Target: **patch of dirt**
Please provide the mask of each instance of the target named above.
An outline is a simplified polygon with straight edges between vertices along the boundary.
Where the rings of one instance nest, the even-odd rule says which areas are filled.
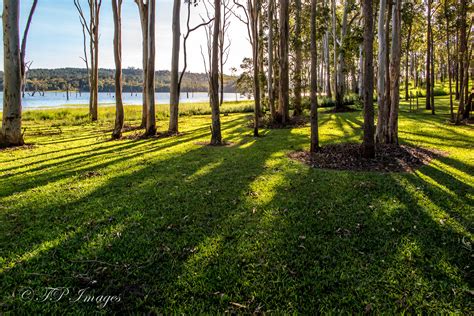
[[[442,156],[446,156],[446,153],[437,150],[414,147],[403,145],[398,146],[394,145],[377,145],[376,152],[376,157],[373,159],[362,158],[361,144],[344,143],[342,144],[335,144],[322,147],[318,153],[311,154],[307,151],[298,151],[288,154],[289,158],[302,162],[316,168],[342,170],[365,171],[390,172],[412,172],[423,165],[427,165],[433,159]]]
[[[88,178],[97,177],[103,175],[98,171],[85,171],[87,172],[83,172],[80,177],[83,178]]]
[[[23,150],[34,149],[36,146],[32,144],[23,144],[25,145],[18,146],[4,147],[0,147],[0,152],[5,151],[12,151]]]
[[[127,135],[123,135],[120,139],[129,140],[151,139],[155,139],[171,137],[176,137],[185,135],[187,133],[179,133],[161,132],[157,132],[155,135],[151,136],[144,135],[144,131],[140,130],[141,131],[135,131]]]

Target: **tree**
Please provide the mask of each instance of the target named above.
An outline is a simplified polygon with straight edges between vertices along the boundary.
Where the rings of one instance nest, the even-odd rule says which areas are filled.
[[[86,37],[84,32],[87,32],[89,40],[90,68],[89,79],[90,91],[89,114],[92,121],[97,121],[98,117],[98,95],[99,85],[98,87],[99,79],[99,31],[100,13],[102,2],[102,0],[88,0],[89,16],[89,20],[88,22],[79,0],[74,0],[74,3],[79,14],[80,21],[83,27],[84,37]],[[87,53],[83,59],[87,60]]]
[[[148,27],[148,15],[148,8],[149,4],[144,0],[134,0],[138,7],[141,25],[142,35],[142,53],[143,75],[142,98],[143,98],[142,113],[142,118],[141,127],[145,129],[147,118],[147,113],[148,109],[147,100],[147,94],[146,90],[147,86],[147,77],[148,55],[148,34],[149,36]]]
[[[298,116],[302,114],[301,101],[302,77],[302,58],[301,19],[301,0],[295,0],[295,41],[294,39],[295,47],[295,57],[294,82],[294,111],[293,115]]]
[[[311,62],[311,112],[310,116],[311,130],[311,141],[310,152],[317,152],[319,149],[319,142],[318,119],[318,111],[317,88],[317,62],[316,27],[316,11],[317,0],[311,0]]]
[[[169,127],[168,131],[172,134],[178,133],[178,125],[179,107],[180,91],[178,83],[179,52],[180,48],[180,16],[181,0],[174,0],[173,12],[172,29],[172,49],[171,72],[170,95],[170,112]],[[189,2],[192,0],[188,0]]]
[[[432,41],[431,37],[432,37],[431,17],[432,15],[432,4],[433,0],[427,0],[427,33],[426,68],[426,109],[429,110],[432,108],[431,99],[431,94],[432,90],[431,87],[434,83],[430,81],[432,80],[431,72],[433,71],[431,68]]]
[[[280,43],[279,76],[279,98],[278,121],[284,125],[288,123],[289,117],[289,0],[279,0],[280,6],[279,22],[280,36]]]
[[[235,5],[242,10],[246,18],[243,18],[238,15],[234,14],[237,18],[247,26],[248,37],[252,47],[253,77],[253,91],[255,108],[254,111],[254,136],[258,138],[259,132],[258,133],[259,119],[261,115],[260,83],[259,62],[259,47],[260,43],[259,32],[259,20],[260,16],[259,13],[261,5],[260,4],[260,0],[247,0],[247,7],[234,0]]]
[[[375,158],[374,129],[374,117],[373,94],[374,89],[373,68],[373,0],[363,0],[364,36],[363,34],[364,48],[364,68],[363,72],[364,78],[364,125],[363,148],[363,156],[366,158]]]
[[[388,142],[392,144],[398,144],[398,123],[399,101],[400,95],[399,91],[400,83],[400,73],[401,51],[401,0],[396,0],[393,10],[392,42],[391,49],[390,73],[391,93],[390,111],[388,135]]]
[[[30,10],[21,45],[20,48],[19,21],[19,15],[20,5],[18,0],[3,0],[3,33],[4,55],[4,83],[2,127],[0,131],[0,147],[19,146],[23,145],[24,141],[21,129],[22,125],[22,113],[21,92],[22,84],[26,76],[26,68],[25,59],[27,38],[33,15],[37,5],[37,1],[35,0]]]
[[[147,42],[147,53],[146,80],[145,82],[146,86],[146,105],[147,105],[145,133],[146,136],[152,136],[156,134],[155,109],[155,17],[156,13],[155,6],[156,0],[148,0],[147,7],[148,11]]]
[[[222,140],[220,119],[219,98],[219,37],[221,18],[221,0],[214,0],[214,21],[212,39],[212,44],[210,72],[211,73],[210,84],[210,99],[212,116],[211,135],[211,145],[222,145]]]
[[[121,16],[122,0],[112,0],[112,5],[114,24],[114,56],[116,69],[115,74],[115,90],[116,112],[115,124],[112,136],[113,139],[117,139],[121,137],[124,120],[124,112],[122,96],[122,47],[121,24]]]
[[[378,118],[376,132],[376,139],[377,143],[386,143],[388,136],[387,126],[389,117],[389,110],[388,105],[385,101],[385,88],[386,86],[385,81],[386,77],[385,73],[389,70],[386,69],[387,47],[387,42],[385,38],[386,33],[384,26],[387,0],[380,0],[380,4],[378,20],[378,60],[377,89],[378,114]]]
[[[273,89],[274,89],[273,84],[274,77],[273,74],[274,61],[273,46],[274,41],[273,38],[273,28],[274,2],[276,0],[268,0],[268,69],[268,99],[271,116],[272,120],[275,120],[276,116],[275,101]]]
[[[468,83],[469,59],[467,47],[467,0],[460,0],[459,14],[460,34],[459,43],[459,53],[458,58],[460,63],[459,72],[460,81],[459,98],[459,105],[456,120],[456,124],[460,123],[462,116],[465,110],[465,102],[467,101]]]

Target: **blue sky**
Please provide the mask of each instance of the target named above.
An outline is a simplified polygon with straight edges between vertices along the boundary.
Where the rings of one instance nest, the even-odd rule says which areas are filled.
[[[84,63],[79,57],[83,55],[82,36],[82,30],[75,7],[72,0],[40,0],[32,24],[28,40],[26,61],[33,61],[32,68],[84,67]],[[122,9],[123,55],[123,67],[134,67],[141,68],[142,61],[141,50],[141,30],[137,6],[133,0],[124,0]],[[156,43],[157,47],[156,60],[156,70],[170,69],[171,55],[171,20],[173,0],[157,0],[156,31]],[[103,0],[100,28],[100,51],[99,62],[101,68],[114,68],[113,49],[113,21],[110,0]],[[235,18],[231,23],[229,32],[232,42],[231,51],[228,63],[224,67],[224,72],[229,73],[230,66],[238,68],[243,58],[251,55],[250,47],[247,39],[245,26]],[[206,39],[204,30],[202,29],[193,33],[188,41],[188,70],[195,72],[203,72],[204,68],[200,51],[200,46],[205,45]],[[20,28],[22,33],[32,0],[21,0]],[[199,15],[204,13],[203,5],[192,9],[192,14],[191,24],[194,25],[201,22]],[[183,0],[181,14],[182,33],[185,32],[186,7]],[[3,45],[0,45],[0,57],[3,61]],[[0,11],[3,7],[3,1],[0,0]],[[0,69],[3,69],[4,62],[0,62]],[[81,0],[85,6],[87,0]]]

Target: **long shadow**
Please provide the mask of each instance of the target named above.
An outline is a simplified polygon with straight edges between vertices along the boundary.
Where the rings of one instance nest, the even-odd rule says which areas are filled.
[[[470,251],[462,247],[461,239],[471,241],[473,236],[457,228],[455,221],[438,222],[435,209],[454,205],[461,214],[468,212],[464,197],[442,204],[453,197],[448,193],[430,186],[430,193],[420,192],[420,187],[429,185],[415,175],[332,171],[313,169],[284,158],[287,148],[299,148],[307,143],[306,137],[287,129],[273,130],[262,139],[237,142],[249,129],[234,127],[226,131],[226,138],[237,141],[234,146],[185,148],[169,153],[164,149],[148,148],[160,152],[158,156],[150,157],[144,165],[127,158],[116,165],[125,169],[117,176],[109,179],[79,199],[72,201],[65,199],[56,204],[31,202],[12,209],[32,214],[23,218],[5,218],[14,232],[1,238],[2,258],[14,264],[4,271],[0,280],[7,312],[69,312],[95,313],[97,309],[89,304],[72,305],[66,302],[37,304],[21,302],[9,295],[22,286],[40,288],[45,286],[90,287],[94,293],[122,294],[122,303],[109,305],[105,312],[150,314],[245,313],[320,313],[363,312],[431,313],[439,310],[465,312],[472,309],[469,294],[462,290],[473,284],[469,273]],[[421,170],[457,194],[467,188],[452,176],[445,176],[426,167]],[[448,158],[445,163],[459,170],[470,170],[464,163]]]
[[[410,184],[415,177],[411,175],[387,175],[341,172],[331,172],[310,169],[303,175],[299,172],[287,173],[287,180],[277,187],[273,198],[264,208],[270,218],[261,223],[266,233],[256,232],[257,236],[263,236],[258,253],[248,265],[258,265],[259,260],[263,261],[253,274],[246,274],[241,282],[250,286],[238,288],[236,296],[241,296],[251,312],[259,308],[305,314],[347,311],[363,313],[369,309],[376,312],[392,311],[414,313],[423,313],[437,310],[449,304],[460,311],[467,311],[471,308],[469,293],[451,290],[470,283],[469,270],[470,250],[462,247],[461,239],[472,240],[472,235],[453,229],[449,221],[444,226],[434,218],[430,207],[423,204],[423,198],[415,196],[418,183]],[[229,261],[228,257],[235,256],[235,247],[228,249],[215,260],[222,264]],[[439,200],[449,199],[451,195],[438,191]],[[273,293],[270,297],[254,297],[255,293]],[[462,201],[457,201],[456,205],[464,208],[463,212],[468,212]],[[212,275],[203,269],[207,280],[212,279]]]
[[[91,171],[95,171],[99,169],[109,167],[114,164],[158,150],[163,150],[185,142],[196,140],[208,134],[208,132],[204,132],[207,128],[202,128],[203,132],[198,134],[190,134],[183,137],[170,138],[163,142],[152,139],[137,141],[129,141],[124,144],[116,143],[112,145],[112,149],[106,148],[108,150],[92,149],[88,155],[79,155],[71,154],[66,157],[74,157],[64,161],[52,163],[12,174],[5,175],[6,179],[2,180],[5,184],[0,193],[0,197],[6,197],[12,194],[16,194],[70,177],[75,176],[82,172]],[[233,128],[239,125],[238,121],[234,120],[226,125],[227,128]],[[104,156],[115,153],[121,153],[103,163]],[[35,176],[34,172],[38,172],[40,176]],[[48,169],[48,173],[43,171]]]
[[[84,279],[92,278],[98,280],[98,289],[118,289],[126,296],[119,308],[130,307],[130,301],[135,302],[149,292],[154,294],[153,301],[158,307],[169,304],[165,289],[173,287],[177,277],[186,270],[185,263],[187,258],[193,254],[188,248],[198,245],[207,239],[220,235],[222,231],[232,232],[238,223],[228,219],[234,216],[241,217],[240,212],[248,206],[245,198],[250,191],[249,185],[265,168],[265,163],[272,154],[284,148],[286,141],[296,143],[305,141],[304,137],[294,135],[285,130],[276,132],[283,142],[280,146],[265,141],[245,142],[240,146],[218,148],[201,147],[153,161],[131,173],[125,173],[109,180],[87,195],[76,201],[36,207],[35,214],[42,214],[33,221],[25,220],[13,235],[6,237],[15,247],[1,248],[8,254],[1,256],[14,261],[3,273],[4,280],[16,280],[1,287],[9,294],[24,282],[42,286],[54,279],[53,283],[69,286],[83,286]],[[120,238],[104,243],[102,238],[120,226]],[[226,138],[233,139],[246,130],[238,128],[226,133]],[[12,310],[22,307],[22,303],[8,298],[13,305]],[[44,310],[44,306],[29,306],[33,312]],[[51,304],[50,308],[58,310],[66,306]],[[58,240],[51,248],[45,247],[45,243]],[[102,260],[109,263],[107,272],[103,269]],[[94,311],[95,307],[80,306],[81,309]],[[109,280],[108,273],[121,272]],[[31,212],[33,205],[22,205]],[[30,242],[39,238],[40,242],[35,245]],[[45,235],[34,236],[46,229]],[[34,277],[24,271],[34,271]],[[122,270],[127,264],[132,268]],[[10,219],[18,224],[18,219]],[[97,262],[87,262],[86,258]],[[67,238],[60,238],[68,233]]]

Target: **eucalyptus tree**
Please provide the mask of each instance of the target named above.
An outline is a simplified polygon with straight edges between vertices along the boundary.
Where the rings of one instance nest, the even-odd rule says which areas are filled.
[[[171,71],[170,94],[170,109],[169,128],[168,130],[170,134],[178,133],[179,102],[180,95],[179,82],[179,77],[178,70],[179,66],[180,36],[180,22],[181,4],[181,0],[174,0],[172,23],[172,50]],[[187,0],[190,2],[191,4],[191,0]]]
[[[392,16],[393,16],[392,35],[390,70],[391,96],[388,130],[388,142],[392,144],[398,144],[398,123],[399,103],[400,95],[399,91],[400,83],[400,73],[401,51],[401,4],[402,0],[395,0]]]
[[[135,0],[139,10],[142,31],[143,66],[144,73],[143,88],[143,100],[142,123],[142,127],[145,127],[145,136],[151,136],[156,134],[155,103],[155,27],[156,5],[156,0]]]
[[[311,139],[310,152],[317,152],[319,149],[319,142],[318,119],[318,110],[317,87],[317,45],[316,41],[317,31],[316,23],[317,17],[317,0],[311,0],[311,28],[311,40],[310,48],[311,54],[311,87],[310,91],[311,101],[311,112],[310,116],[311,130]]]
[[[124,120],[124,112],[122,96],[122,26],[121,28],[122,21],[122,0],[112,0],[112,5],[114,25],[114,56],[116,69],[115,70],[115,91],[116,113],[115,123],[112,135],[112,139],[117,139],[121,137]]]
[[[294,111],[293,115],[298,116],[302,114],[301,96],[302,84],[302,48],[303,42],[302,44],[301,22],[301,13],[302,7],[301,0],[295,0],[295,36],[294,40],[295,46],[295,57],[294,64],[295,64],[293,80],[294,80]]]
[[[387,49],[386,32],[384,27],[385,21],[387,0],[380,0],[378,19],[378,58],[377,81],[377,91],[378,113],[378,120],[375,137],[378,143],[384,143],[387,141],[388,133],[387,127],[389,112],[389,108],[386,102],[385,95],[385,89],[386,85],[385,83],[386,77],[385,73],[389,70],[386,69]]]
[[[363,130],[364,128],[363,143],[363,156],[366,158],[375,158],[374,125],[374,107],[373,103],[374,83],[373,58],[373,43],[374,39],[373,30],[373,0],[363,0],[363,9],[364,29],[363,40],[364,44],[363,48],[364,52],[364,69],[363,73],[364,77],[364,95],[363,99],[364,105],[364,123]]]
[[[140,18],[140,22],[142,34],[142,64],[143,72],[142,95],[142,118],[141,127],[145,129],[147,118],[147,113],[148,109],[147,102],[147,77],[148,55],[148,37],[149,33],[148,28],[148,19],[149,5],[146,0],[134,0],[138,8]]]
[[[279,48],[279,97],[278,120],[284,125],[289,122],[289,0],[279,0],[280,7],[279,10],[279,29],[280,33]]]
[[[88,0],[87,4],[89,11],[88,19],[81,5],[81,0],[74,0],[74,3],[78,12],[83,31],[84,39],[88,38],[89,42],[89,57],[87,57],[86,41],[84,41],[84,57],[87,67],[90,63],[89,81],[90,91],[89,110],[89,114],[92,121],[96,121],[98,118],[98,106],[99,74],[99,42],[100,36],[99,32],[100,14],[102,0]]]
[[[464,114],[466,105],[468,90],[468,83],[469,61],[469,53],[467,45],[468,41],[467,26],[467,0],[460,0],[459,12],[459,16],[458,18],[460,31],[459,42],[459,52],[458,56],[459,64],[459,76],[460,80],[459,99],[459,103],[458,110],[456,118],[456,123],[459,124]]]
[[[246,6],[238,1],[234,0],[234,4],[243,12],[244,16],[234,13],[237,18],[246,25],[248,38],[250,42],[252,50],[253,74],[253,91],[255,108],[254,109],[254,129],[253,133],[256,138],[259,134],[259,121],[261,114],[261,109],[260,64],[259,58],[261,57],[259,53],[261,44],[260,41],[259,31],[260,21],[261,0],[247,0]]]
[[[210,72],[210,98],[212,118],[211,131],[211,145],[221,145],[222,142],[219,101],[219,36],[221,20],[221,0],[214,0],[214,17],[212,37],[211,57]]]
[[[16,0],[3,0],[3,7],[2,22],[3,26],[4,68],[3,109],[2,124],[0,132],[0,147],[19,146],[23,145],[24,141],[22,133],[22,104],[21,95],[22,83],[26,74],[26,67],[25,60],[27,39],[33,15],[37,5],[37,0],[34,1],[30,11],[20,47],[19,21],[20,13],[20,3]]]

